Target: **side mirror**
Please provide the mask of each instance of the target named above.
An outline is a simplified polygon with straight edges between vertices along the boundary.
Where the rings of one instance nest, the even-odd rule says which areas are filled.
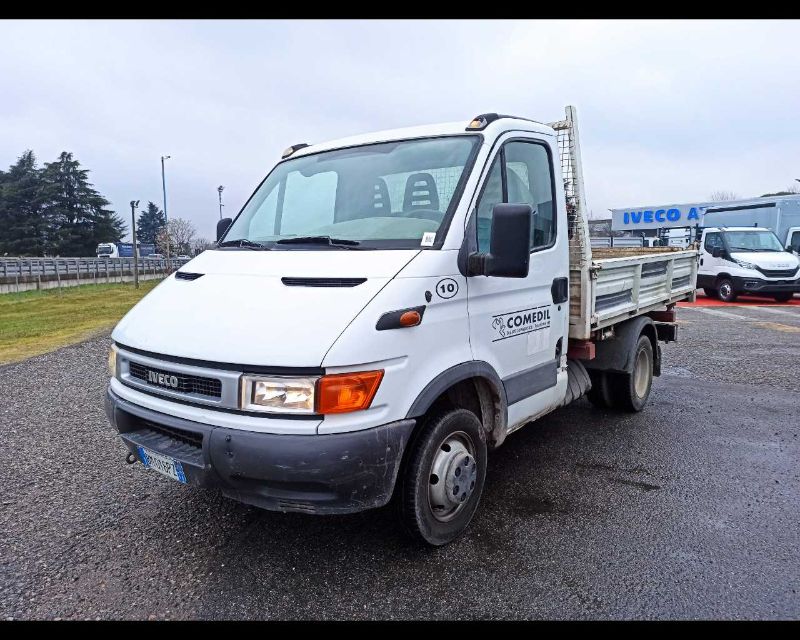
[[[502,203],[494,206],[492,213],[490,249],[489,253],[478,253],[470,255],[470,275],[479,275],[499,277],[526,278],[529,272],[530,250],[530,237],[532,209],[528,204],[510,204]]]
[[[219,241],[228,228],[232,222],[232,218],[224,218],[219,220],[216,227],[216,240]]]
[[[723,254],[723,249],[720,247],[714,247],[712,250],[712,257],[715,258],[721,258]]]

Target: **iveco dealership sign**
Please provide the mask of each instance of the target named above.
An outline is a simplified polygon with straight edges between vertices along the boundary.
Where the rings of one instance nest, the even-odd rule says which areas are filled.
[[[692,204],[683,204],[651,206],[619,209],[612,209],[612,230],[617,231],[650,229],[693,226],[697,224],[702,224],[702,217],[709,203],[694,203]]]

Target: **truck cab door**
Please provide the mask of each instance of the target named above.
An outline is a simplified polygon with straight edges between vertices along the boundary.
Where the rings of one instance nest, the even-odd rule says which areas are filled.
[[[519,136],[516,132],[500,138],[488,160],[488,170],[472,204],[467,233],[475,234],[478,251],[487,252],[489,247],[493,206],[501,202],[529,204],[533,210],[530,244],[530,268],[526,278],[513,278],[474,276],[467,280],[471,347],[474,359],[489,363],[503,380],[508,402],[508,426],[513,428],[557,406],[564,397],[567,373],[562,369],[562,355],[566,352],[568,323],[568,244],[563,190],[556,183],[553,160],[558,155],[553,141]]]
[[[800,254],[800,228],[796,227],[793,227],[788,230],[786,243],[785,248],[793,250],[795,253]]]
[[[716,277],[722,267],[724,260],[720,257],[714,257],[713,253],[714,249],[725,250],[721,232],[706,232],[701,248],[700,255],[700,263],[698,273]]]

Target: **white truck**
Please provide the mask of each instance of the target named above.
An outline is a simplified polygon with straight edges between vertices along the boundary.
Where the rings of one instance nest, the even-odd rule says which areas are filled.
[[[488,450],[500,446],[511,432],[586,394],[597,405],[631,411],[642,410],[661,365],[660,342],[676,339],[675,302],[694,298],[697,252],[660,248],[590,250],[575,111],[568,106],[566,119],[549,125],[517,117],[484,113],[471,121],[392,130],[323,143],[290,147],[236,216],[219,222],[217,248],[202,253],[170,276],[136,305],[113,330],[106,412],[130,452],[127,457],[183,483],[218,487],[228,497],[267,509],[318,514],[348,513],[395,503],[402,523],[414,537],[431,545],[445,544],[464,531],[476,511],[486,475]]]
[[[740,294],[750,294],[771,297],[780,302],[788,302],[800,289],[800,260],[791,247],[785,249],[773,230],[757,227],[710,227],[704,229],[701,238],[697,284],[710,297],[717,297],[724,302],[734,302]]]
[[[96,254],[98,258],[119,258],[120,256],[117,245],[116,243],[100,243],[96,248]]]
[[[710,228],[756,227],[773,231],[784,248],[800,252],[800,194],[757,198],[732,202],[719,202],[707,207],[703,215],[703,227]]]

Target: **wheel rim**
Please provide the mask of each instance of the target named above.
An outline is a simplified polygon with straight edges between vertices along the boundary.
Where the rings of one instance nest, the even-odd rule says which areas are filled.
[[[477,479],[477,461],[475,455],[475,447],[471,437],[465,433],[460,431],[448,435],[440,444],[434,457],[429,478],[428,500],[432,514],[438,520],[444,522],[451,520],[468,504],[475,490]]]
[[[650,362],[649,355],[646,349],[641,349],[638,354],[635,365],[634,378],[634,389],[638,397],[642,398],[646,395],[649,384],[650,372]]]
[[[726,299],[730,297],[732,292],[731,285],[726,282],[721,284],[719,288],[719,293],[721,298]]]

